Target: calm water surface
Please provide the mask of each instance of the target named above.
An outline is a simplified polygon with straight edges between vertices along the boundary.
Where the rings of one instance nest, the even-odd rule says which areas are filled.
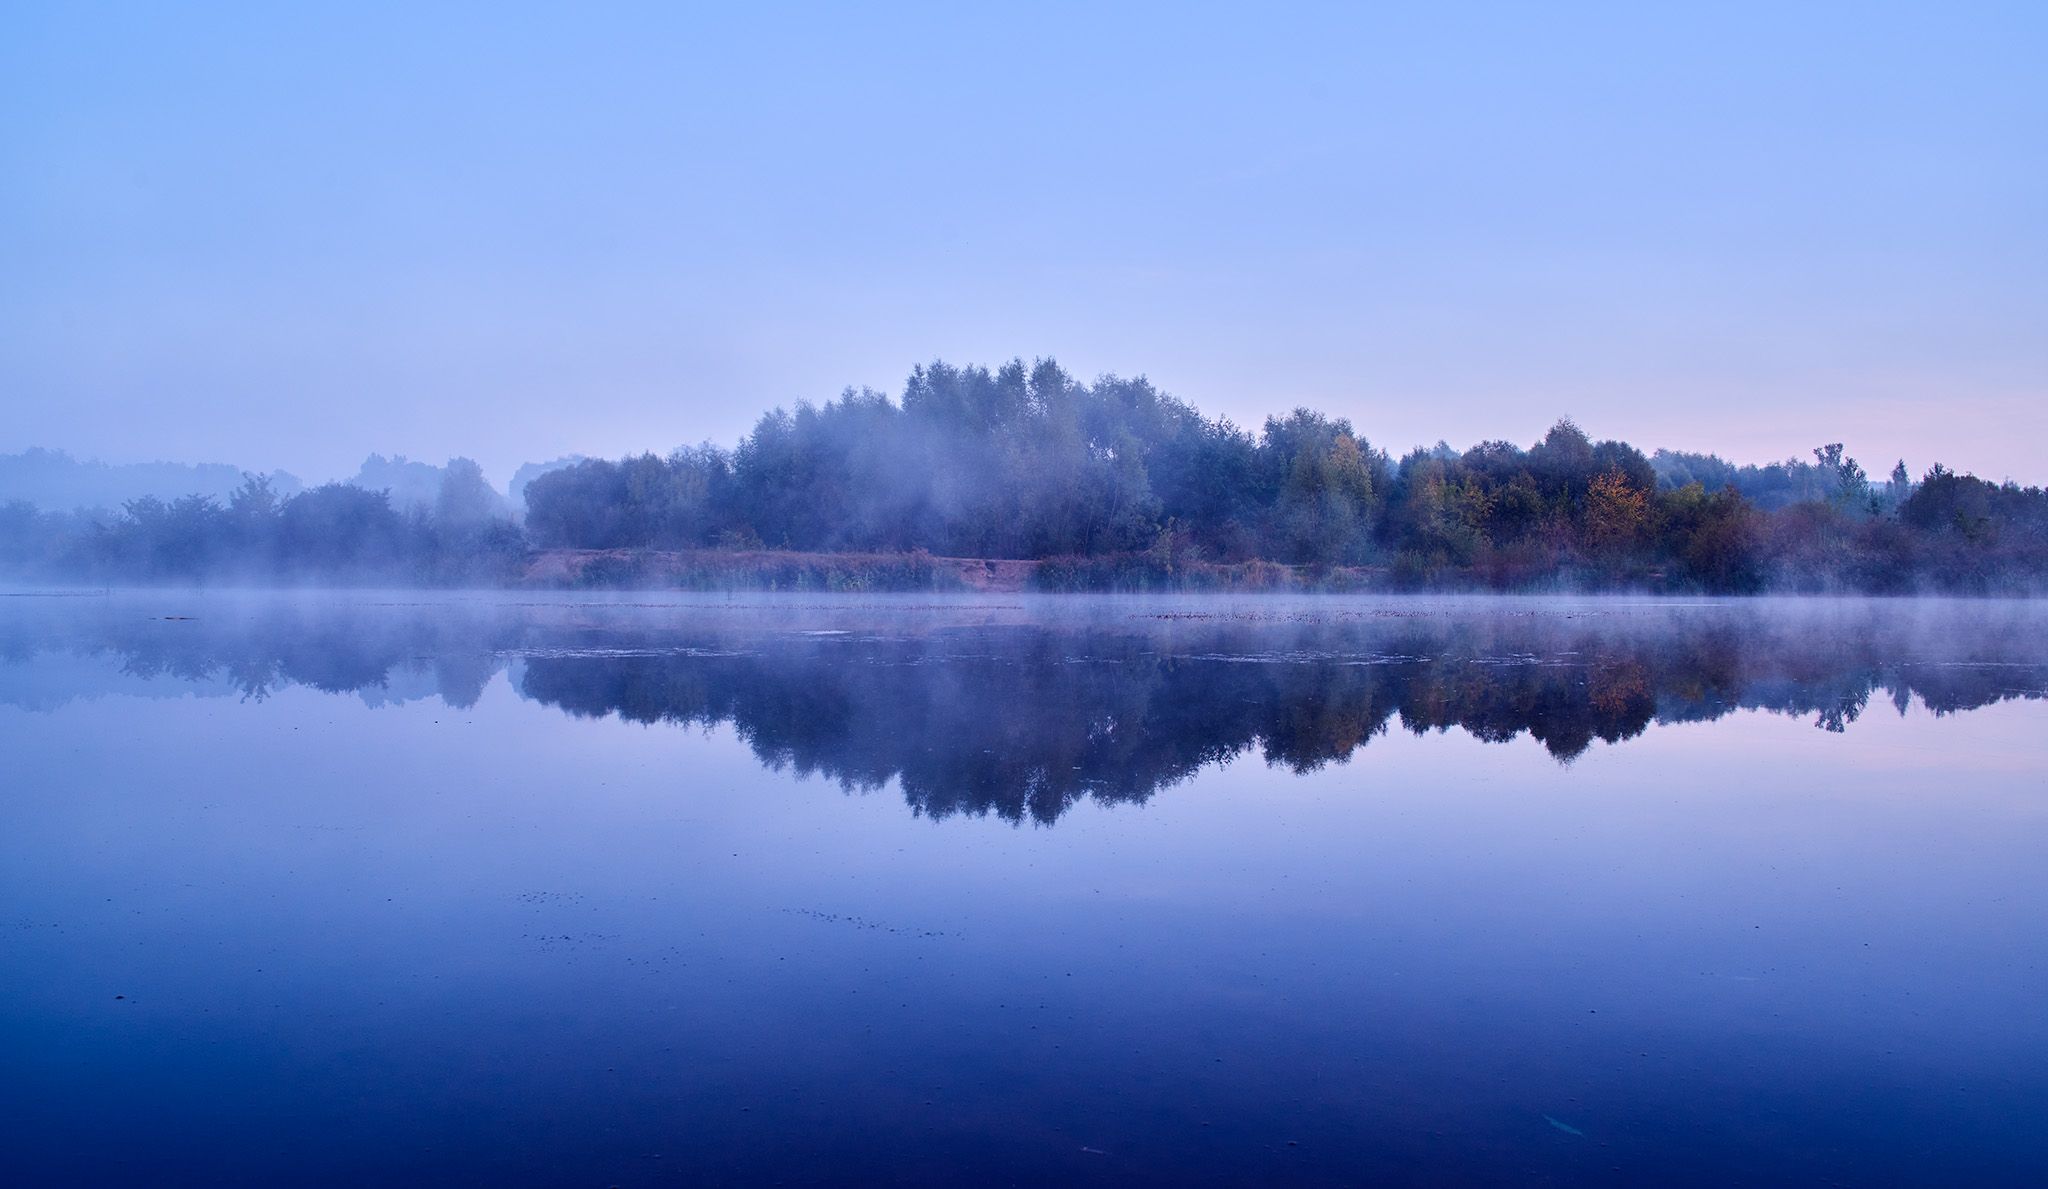
[[[14,1184],[1368,1183],[2042,1183],[2048,1170],[2048,609],[2011,603],[734,598],[153,595],[0,598],[0,1173]]]

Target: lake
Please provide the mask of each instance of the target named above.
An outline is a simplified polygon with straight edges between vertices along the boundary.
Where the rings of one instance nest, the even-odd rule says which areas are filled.
[[[13,1184],[733,1184],[2042,1183],[2048,1165],[2048,606],[1997,601],[436,595],[135,593],[0,597],[0,1140]]]

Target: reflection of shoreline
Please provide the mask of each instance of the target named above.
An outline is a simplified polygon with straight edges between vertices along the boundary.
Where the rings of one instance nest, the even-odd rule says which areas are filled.
[[[1902,713],[1916,700],[1938,715],[1999,701],[2048,696],[2047,610],[2026,604],[1948,606],[1932,617],[1909,605],[1849,604],[1761,610],[1753,605],[1564,604],[1511,606],[1188,608],[1106,603],[1098,615],[1022,615],[1008,607],[810,602],[735,607],[471,602],[333,603],[310,599],[216,601],[187,619],[143,615],[116,600],[94,611],[74,601],[0,615],[0,703],[41,711],[102,692],[205,694],[259,700],[291,685],[356,696],[372,707],[431,698],[468,708],[502,670],[522,697],[579,717],[734,728],[764,765],[824,775],[852,790],[899,784],[915,811],[1052,821],[1078,800],[1142,801],[1213,763],[1249,753],[1299,772],[1346,760],[1383,732],[1460,730],[1485,742],[1530,736],[1561,760],[1641,735],[1653,725],[1712,720],[1744,708],[1807,716],[1826,730],[1843,731],[1879,697]]]

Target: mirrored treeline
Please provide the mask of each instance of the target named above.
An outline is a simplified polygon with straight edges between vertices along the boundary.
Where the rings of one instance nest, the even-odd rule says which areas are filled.
[[[1667,724],[1713,720],[1745,708],[1806,717],[1823,730],[1844,731],[1873,708],[1954,713],[2010,699],[2048,697],[2048,658],[2039,609],[2026,603],[1821,601],[1672,603],[1610,600],[1387,602],[976,602],[745,600],[684,603],[194,597],[183,614],[123,599],[11,599],[0,611],[0,700],[37,709],[111,692],[213,693],[257,701],[294,686],[381,702],[436,696],[452,708],[471,707],[500,672],[523,698],[583,718],[733,729],[763,764],[870,792],[896,783],[914,812],[940,818],[964,813],[1051,824],[1077,802],[1143,802],[1207,766],[1246,756],[1299,773],[1352,759],[1385,732],[1458,730],[1495,743],[1530,736],[1561,762]],[[89,663],[52,676],[55,659]]]

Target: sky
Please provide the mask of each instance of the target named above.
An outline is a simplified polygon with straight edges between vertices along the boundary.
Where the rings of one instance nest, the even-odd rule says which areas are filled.
[[[897,394],[913,364],[1055,357],[1076,375],[1131,374],[1246,426],[1301,404],[1346,417],[1376,446],[1534,439],[1565,414],[1597,436],[1768,462],[1840,440],[1876,475],[1900,458],[2037,484],[2048,474],[2048,4],[724,5],[103,5],[14,1],[0,37],[0,452],[41,445],[109,461],[221,461],[319,479],[348,476],[368,452],[475,457],[500,484],[521,461],[736,441],[764,409],[867,384]]]

